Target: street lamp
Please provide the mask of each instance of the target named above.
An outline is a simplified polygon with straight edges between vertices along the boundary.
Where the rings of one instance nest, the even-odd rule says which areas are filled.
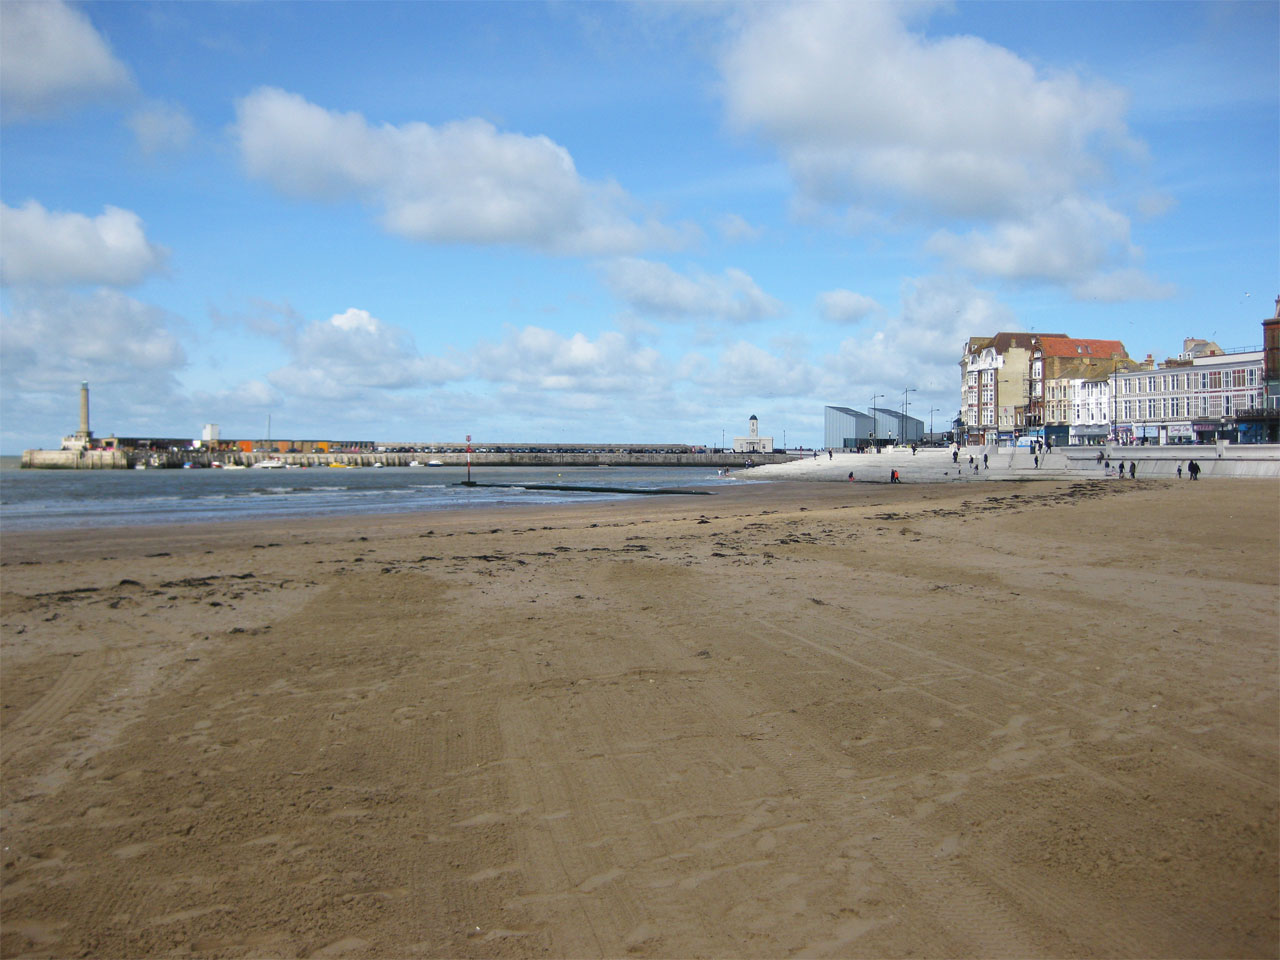
[[[933,427],[933,414],[936,412],[941,412],[941,408],[935,408],[931,407],[929,412],[930,418],[930,432],[931,440],[934,432]]]
[[[917,388],[906,388],[903,392],[904,396],[902,416],[901,437],[902,441],[906,443],[908,436],[907,415],[909,407],[908,394],[911,392],[917,392]]]
[[[874,409],[874,400],[884,398],[885,394],[876,394],[871,397],[870,404],[868,410],[868,414],[872,421],[869,439],[874,440],[875,436],[875,431],[876,419]]]

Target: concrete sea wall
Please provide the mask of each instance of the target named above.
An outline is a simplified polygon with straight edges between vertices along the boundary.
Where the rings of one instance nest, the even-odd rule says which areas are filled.
[[[126,469],[138,466],[153,468],[181,468],[187,463],[200,467],[210,467],[213,463],[249,466],[272,458],[293,466],[324,467],[336,464],[353,467],[394,466],[424,465],[430,460],[445,466],[466,466],[466,453],[373,453],[292,454],[190,451],[125,452],[119,451],[62,451],[27,450],[23,454],[21,467],[39,469]],[[650,453],[489,453],[471,454],[472,467],[529,466],[550,467],[599,466],[743,468],[748,460],[755,464],[781,463],[793,458],[783,454],[691,453],[666,454]]]

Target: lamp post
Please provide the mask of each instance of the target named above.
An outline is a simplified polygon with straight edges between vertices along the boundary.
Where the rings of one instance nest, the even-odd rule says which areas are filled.
[[[872,421],[870,431],[870,440],[875,440],[875,432],[876,420],[874,404],[876,399],[884,398],[885,394],[873,394],[871,398],[868,410],[868,414]]]
[[[940,412],[942,408],[937,408],[931,407],[929,412],[930,420],[930,432],[931,440],[934,433],[933,428],[933,414],[936,412]]]
[[[907,415],[909,408],[909,401],[908,394],[911,392],[917,392],[917,388],[905,388],[903,392],[904,398],[903,403],[902,420],[902,424],[900,432],[902,441],[907,443],[908,437]]]

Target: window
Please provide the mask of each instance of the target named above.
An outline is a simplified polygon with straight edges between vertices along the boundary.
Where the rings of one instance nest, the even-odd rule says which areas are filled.
[[[1123,403],[1123,415],[1125,419],[1133,419],[1132,406],[1132,401],[1126,399]]]
[[[1247,386],[1251,388],[1257,386],[1257,374],[1258,372],[1256,367],[1250,367],[1247,371]]]
[[[1202,371],[1199,378],[1200,382],[1199,386],[1202,391],[1208,389],[1208,374]]]
[[[1153,376],[1149,376],[1147,379],[1147,392],[1152,393],[1156,392],[1157,377]]]
[[[1208,389],[1222,389],[1222,371],[1213,371],[1208,373]]]
[[[1245,377],[1246,379],[1246,370],[1242,368],[1232,371],[1232,387],[1238,389],[1246,387]]]

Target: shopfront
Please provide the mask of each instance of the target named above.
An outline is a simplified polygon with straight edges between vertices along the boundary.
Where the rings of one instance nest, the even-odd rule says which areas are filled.
[[[1070,445],[1095,445],[1105,443],[1108,437],[1108,427],[1104,424],[1097,424],[1093,425],[1078,425],[1070,427],[1069,441]],[[1059,442],[1056,438],[1054,442],[1056,446]]]

